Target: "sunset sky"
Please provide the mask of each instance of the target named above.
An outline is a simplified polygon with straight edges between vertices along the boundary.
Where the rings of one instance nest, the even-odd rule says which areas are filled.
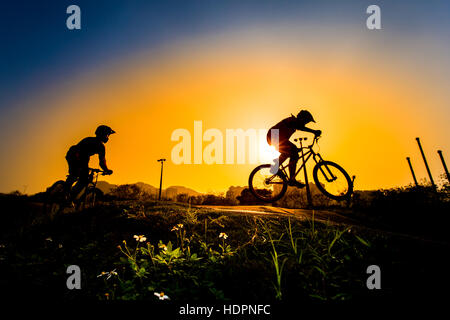
[[[344,1],[342,5],[334,1],[113,1],[19,1],[2,1],[0,5],[0,33],[2,41],[0,56],[0,193],[16,190],[32,193],[41,191],[68,173],[64,157],[68,148],[83,138],[92,135],[99,124],[109,124],[116,132],[107,144],[107,161],[114,174],[104,180],[117,184],[143,182],[159,186],[160,165],[156,160],[163,157],[169,159],[165,164],[164,186],[181,185],[203,192],[222,192],[232,185],[245,186],[254,164],[173,164],[170,151],[177,143],[171,140],[172,131],[183,127],[193,134],[194,121],[203,121],[203,131],[214,127],[224,133],[226,129],[268,129],[282,119],[305,108],[312,112],[317,122],[310,127],[324,131],[319,150],[325,159],[340,163],[356,180],[356,189],[388,188],[410,184],[412,180],[405,158],[410,155],[419,180],[427,177],[415,139],[420,136],[435,180],[444,172],[436,150],[441,149],[450,165],[450,2],[441,1]],[[367,30],[366,25],[366,7],[377,3],[381,8],[382,30]],[[72,4],[80,5],[82,30],[66,29],[66,7]],[[99,165],[96,157],[91,166]]]

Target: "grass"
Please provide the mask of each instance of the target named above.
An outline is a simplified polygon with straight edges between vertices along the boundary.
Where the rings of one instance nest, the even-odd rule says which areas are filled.
[[[113,201],[79,212],[70,212],[56,217],[51,221],[42,216],[38,205],[25,197],[20,199],[5,195],[0,201],[5,209],[0,240],[0,284],[5,292],[23,297],[39,295],[60,300],[142,300],[159,301],[160,293],[174,301],[332,301],[351,300],[378,296],[388,299],[401,294],[434,290],[433,284],[440,280],[434,266],[438,259],[440,268],[449,267],[442,259],[449,245],[423,242],[372,232],[358,228],[318,222],[314,218],[304,221],[287,217],[259,217],[232,213],[223,214],[205,209],[193,208],[188,204],[129,201]],[[371,264],[379,265],[383,273],[383,290],[379,292],[369,291],[365,284],[367,278],[366,269]],[[82,290],[67,290],[65,283],[67,278],[66,267],[72,264],[79,265],[82,271]],[[417,280],[411,284],[411,277]]]

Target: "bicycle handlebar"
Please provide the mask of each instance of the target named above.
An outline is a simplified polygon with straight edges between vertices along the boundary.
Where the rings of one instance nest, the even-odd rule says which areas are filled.
[[[100,169],[91,168],[87,168],[90,169],[88,170],[94,173],[101,173],[103,175],[108,175],[106,172]]]
[[[311,148],[319,139],[320,137],[321,139],[321,136],[315,136],[313,140],[313,143],[308,147]]]
[[[308,149],[313,147],[313,146],[318,140],[321,136],[316,136],[313,138],[313,142],[310,145],[306,147],[298,148],[300,151],[302,148],[306,148]],[[306,141],[307,139],[307,137],[300,137],[302,138],[294,139],[295,142],[299,141],[301,142],[302,140]]]

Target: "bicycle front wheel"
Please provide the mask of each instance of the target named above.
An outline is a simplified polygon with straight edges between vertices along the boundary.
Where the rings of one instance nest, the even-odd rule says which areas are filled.
[[[78,210],[94,207],[98,200],[102,198],[103,194],[103,193],[100,189],[96,188],[88,187],[88,189],[86,190],[84,195],[80,201],[77,206]]]
[[[342,167],[335,163],[330,161],[324,161],[317,163],[313,170],[313,176],[315,183],[317,187],[323,194],[332,199],[340,201],[344,200],[349,198],[353,191],[353,185],[349,175]]]
[[[285,193],[287,189],[288,184],[287,180],[285,176],[280,174],[274,174],[270,173],[271,164],[264,164],[255,168],[251,173],[249,177],[249,188],[251,192],[256,198],[265,202],[274,202],[282,198]]]

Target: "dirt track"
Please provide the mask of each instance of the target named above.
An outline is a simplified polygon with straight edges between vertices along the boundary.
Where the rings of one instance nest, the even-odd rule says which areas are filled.
[[[332,211],[320,210],[294,209],[258,205],[250,206],[228,206],[206,205],[196,206],[198,207],[210,209],[222,212],[242,214],[253,215],[288,217],[292,217],[298,219],[312,219],[314,213],[314,219],[321,222],[327,222],[334,224],[356,225],[360,225],[358,222],[342,215]]]
[[[448,245],[450,244],[446,242],[432,240],[417,236],[394,232],[379,229],[364,225],[358,221],[344,216],[338,213],[332,211],[326,210],[293,209],[259,205],[247,206],[231,206],[209,205],[199,205],[195,207],[208,209],[230,214],[249,215],[255,215],[277,217],[289,217],[301,220],[312,219],[314,213],[314,220],[325,223],[327,222],[331,224],[344,225],[352,227],[359,228],[375,233],[406,238],[413,240],[430,242]]]

